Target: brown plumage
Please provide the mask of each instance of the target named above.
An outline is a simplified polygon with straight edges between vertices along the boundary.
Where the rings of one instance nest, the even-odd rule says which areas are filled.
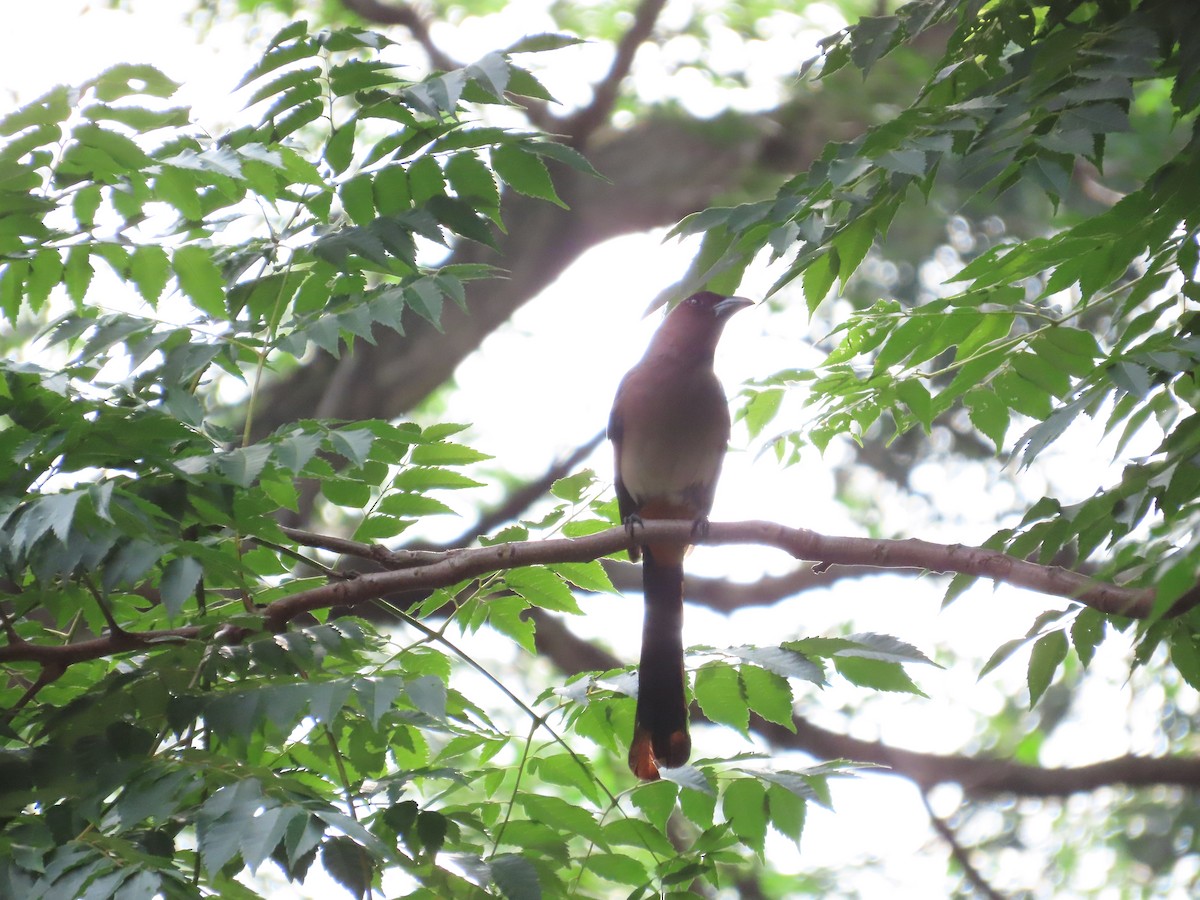
[[[749,300],[703,292],[690,296],[667,315],[653,337],[643,358],[625,375],[617,391],[607,431],[615,451],[615,482],[621,519],[629,525],[648,519],[690,519],[699,524],[707,521],[731,428],[726,398],[713,369],[715,349],[726,321],[735,312],[752,304]],[[682,638],[684,543],[655,542],[644,546],[643,581],[645,602],[635,726],[629,757],[630,768],[642,780],[658,779],[660,767],[683,766],[690,754]],[[636,561],[640,554],[636,547],[630,555]]]

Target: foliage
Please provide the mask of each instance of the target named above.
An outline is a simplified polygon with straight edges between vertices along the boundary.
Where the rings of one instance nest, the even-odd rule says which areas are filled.
[[[1200,148],[1193,134],[1173,139],[1140,180],[1110,206],[1086,216],[1066,209],[1049,234],[1024,240],[1006,238],[979,252],[936,295],[908,303],[883,298],[835,327],[833,348],[818,371],[781,371],[749,391],[743,414],[757,433],[767,429],[787,388],[804,387],[815,417],[805,430],[782,430],[774,444],[785,460],[809,443],[822,451],[836,434],[862,437],[875,428],[896,437],[917,426],[925,430],[962,410],[985,440],[1027,466],[1082,416],[1098,418],[1117,439],[1117,455],[1146,426],[1160,428],[1163,439],[1150,455],[1127,463],[1118,482],[1073,505],[1047,496],[986,545],[1047,563],[1063,554],[1099,565],[1105,578],[1157,588],[1156,616],[1165,614],[1200,577],[1196,370],[1200,352],[1196,329]],[[773,291],[798,279],[810,310],[816,310],[839,281],[843,286],[889,229],[913,192],[928,197],[943,169],[982,183],[981,201],[1017,185],[1036,185],[1057,208],[1093,170],[1103,171],[1109,145],[1134,129],[1150,108],[1166,103],[1184,132],[1194,126],[1200,101],[1200,8],[1167,0],[1082,4],[1017,1],[973,5],[941,0],[916,0],[890,15],[868,17],[826,40],[811,68],[822,79],[849,65],[869,76],[879,59],[901,43],[936,28],[954,28],[924,88],[908,108],[852,141],[828,146],[818,163],[786,183],[772,199],[700,212],[678,225],[679,234],[704,233],[704,249],[683,286],[733,283],[758,251],[786,260]],[[1036,699],[1065,657],[1067,636],[1086,665],[1104,632],[1082,608],[1044,633],[1037,624],[1029,688]],[[1145,626],[1140,659],[1166,638],[1182,647],[1172,656],[1188,680],[1200,684],[1189,619]],[[970,582],[961,577],[952,583],[949,600]]]
[[[298,22],[278,34],[244,81],[248,123],[213,138],[171,101],[177,86],[154,68],[122,64],[81,85],[60,88],[0,120],[0,314],[10,327],[0,368],[0,665],[0,896],[255,896],[254,877],[268,861],[293,881],[323,870],[355,896],[686,895],[693,882],[730,887],[774,833],[799,841],[808,803],[830,804],[829,779],[854,772],[840,760],[800,770],[746,756],[701,759],[656,783],[632,787],[622,762],[633,713],[627,669],[583,674],[527,706],[498,678],[509,704],[498,714],[466,671],[479,664],[447,636],[447,625],[500,634],[525,653],[536,651],[532,611],[577,612],[574,591],[613,590],[597,562],[532,566],[375,606],[404,627],[381,627],[335,606],[344,544],[280,524],[298,512],[350,532],[366,554],[483,486],[461,424],[307,419],[252,439],[264,380],[419,318],[440,327],[445,302],[464,304],[463,282],[497,275],[490,267],[437,264],[458,240],[493,245],[505,190],[561,205],[551,174],[560,166],[595,175],[582,155],[548,135],[493,124],[550,98],[523,61],[575,39],[545,35],[418,81],[395,63],[389,38],[357,27],[312,31]],[[1049,562],[1066,551],[1114,579],[1158,588],[1156,615],[1138,626],[1137,666],[1164,645],[1184,682],[1200,686],[1196,612],[1166,616],[1198,579],[1196,389],[1197,146],[1189,131],[1200,99],[1200,11],[1185,3],[919,0],[831,35],[807,70],[822,80],[849,66],[868,76],[903,42],[948,33],[942,57],[913,104],[861,136],[834,146],[767,200],[697,212],[676,233],[704,235],[701,253],[679,288],[734,289],[756,255],[780,259],[779,298],[798,285],[811,312],[861,268],[911,207],[951,174],[983,184],[981,199],[1033,185],[1060,211],[1048,234],[986,246],[935,296],[879,300],[838,325],[824,366],[766,378],[747,393],[742,417],[786,459],[842,436],[898,435],[957,416],[1028,466],[1083,415],[1101,418],[1122,452],[1144,429],[1160,429],[1161,445],[1080,504],[1046,497],[988,545]],[[905,667],[931,662],[920,650],[886,635],[862,634],[690,651],[694,700],[707,719],[745,734],[760,720],[791,730],[796,696],[837,678],[866,691],[922,693]],[[982,672],[1027,648],[1029,701],[1051,717],[1056,691],[1090,664],[1102,640],[1132,623],[1074,605],[1038,616],[1024,637],[999,646]],[[1165,104],[1179,127],[1113,206],[1080,215],[1077,185],[1110,162],[1113,147]],[[613,512],[586,471],[556,484],[552,511],[486,539],[497,544],[555,532],[580,536],[612,525]],[[557,9],[609,37],[621,33],[623,8]],[[329,587],[312,616],[263,617],[274,602]],[[807,391],[811,428],[780,420],[786,390]],[[1009,707],[992,724],[1014,732],[1021,712]],[[1036,762],[1035,735],[1013,752]],[[738,10],[742,27],[754,27],[756,4]],[[1187,810],[1163,834],[1193,828]]]
[[[318,485],[318,514],[352,524],[359,543],[394,538],[423,516],[452,514],[445,492],[480,487],[462,468],[485,457],[456,439],[463,425],[305,420],[251,443],[253,414],[264,376],[388,327],[400,332],[413,314],[438,325],[444,302],[463,302],[462,280],[491,274],[487,267],[430,264],[452,238],[491,243],[503,187],[558,203],[546,161],[592,172],[579,154],[540,135],[481,124],[481,107],[546,99],[544,88],[510,56],[570,41],[546,36],[419,82],[404,79],[389,58],[390,39],[358,28],[310,32],[299,22],[277,34],[242,84],[256,119],[213,139],[169,101],[178,86],[150,66],[120,65],[77,87],[60,87],[0,120],[0,308],[23,352],[21,333],[46,318],[35,361],[0,361],[0,540],[5,718],[0,736],[0,894],[7,896],[168,897],[255,895],[245,880],[269,861],[297,881],[319,865],[354,896],[397,885],[416,896],[596,894],[617,883],[634,897],[704,878],[718,883],[748,848],[761,856],[768,826],[798,841],[807,801],[830,802],[826,781],[850,768],[834,762],[803,771],[768,769],[750,758],[701,761],[660,784],[615,794],[632,713],[627,672],[585,678],[497,721],[450,676],[465,654],[442,634],[396,608],[416,639],[331,611],[336,593],[311,616],[264,628],[268,605],[339,578],[321,544],[279,524],[306,503],[301,484]],[[712,719],[746,732],[752,712],[791,728],[792,678],[823,685],[829,673],[878,690],[917,691],[900,664],[929,661],[891,638],[867,636],[773,648],[703,648],[695,699]],[[533,652],[529,607],[577,613],[571,589],[613,590],[596,562],[530,567],[431,593],[414,613],[448,613],[468,632],[490,627]],[[611,523],[586,474],[555,486],[563,504],[537,527],[583,533]],[[668,840],[667,819],[677,803],[695,830],[682,852]],[[228,396],[240,398],[242,426],[228,408]],[[506,530],[497,541],[527,536],[526,527]],[[588,738],[598,758],[579,755]]]

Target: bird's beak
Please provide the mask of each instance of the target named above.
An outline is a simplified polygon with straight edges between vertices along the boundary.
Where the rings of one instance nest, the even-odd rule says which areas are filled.
[[[736,312],[747,307],[754,305],[753,301],[746,298],[734,296],[720,301],[712,307],[715,316],[719,319],[727,318]]]

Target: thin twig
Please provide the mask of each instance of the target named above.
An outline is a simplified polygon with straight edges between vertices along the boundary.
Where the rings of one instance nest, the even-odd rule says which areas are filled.
[[[386,3],[379,0],[343,0],[343,5],[350,11],[375,24],[386,25],[396,25],[406,28],[425,52],[433,66],[444,71],[459,68],[459,64],[438,47],[432,38],[428,24],[420,14],[408,3]]]
[[[971,862],[968,851],[959,843],[956,835],[950,825],[934,813],[927,792],[921,791],[921,799],[931,823],[940,836],[948,845],[952,855],[963,871],[966,877],[978,893],[989,900],[1006,900],[1005,896],[994,889]]]

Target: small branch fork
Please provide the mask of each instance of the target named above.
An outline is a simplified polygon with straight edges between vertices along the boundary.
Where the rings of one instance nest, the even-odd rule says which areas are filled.
[[[616,102],[621,85],[630,72],[637,49],[652,38],[655,26],[665,5],[665,0],[641,0],[634,10],[632,23],[614,47],[614,57],[607,72],[593,87],[592,101],[565,121],[548,116],[541,106],[523,98],[519,99],[533,122],[548,131],[566,131],[565,137],[576,146],[583,146],[592,133],[606,122]],[[436,69],[447,70],[459,67],[459,63],[441,49],[433,39],[429,23],[411,3],[382,0],[343,0],[343,5],[350,11],[375,24],[405,27],[422,48]]]
[[[1154,612],[1154,588],[1123,588],[1060,567],[1039,565],[993,550],[911,540],[893,540],[830,536],[765,521],[731,523],[713,523],[700,539],[704,544],[753,544],[777,547],[798,559],[819,561],[814,568],[817,573],[841,565],[965,574],[985,578],[1080,602],[1105,613],[1144,619]],[[281,632],[292,619],[318,609],[354,606],[394,592],[432,590],[517,567],[594,560],[629,548],[628,530],[618,527],[584,537],[508,543],[476,548],[397,551],[298,529],[285,529],[285,533],[298,544],[371,560],[385,570],[332,581],[275,601],[260,608],[263,631]],[[140,633],[118,631],[80,642],[49,646],[25,641],[9,628],[7,645],[0,647],[0,663],[26,661],[56,668],[131,650],[144,650],[156,643],[197,638],[203,631],[195,625]],[[647,521],[638,530],[639,541],[696,541],[692,521]],[[1172,613],[1184,611],[1200,601],[1200,586],[1177,600]],[[248,630],[227,628],[218,638],[230,642],[245,638]]]

